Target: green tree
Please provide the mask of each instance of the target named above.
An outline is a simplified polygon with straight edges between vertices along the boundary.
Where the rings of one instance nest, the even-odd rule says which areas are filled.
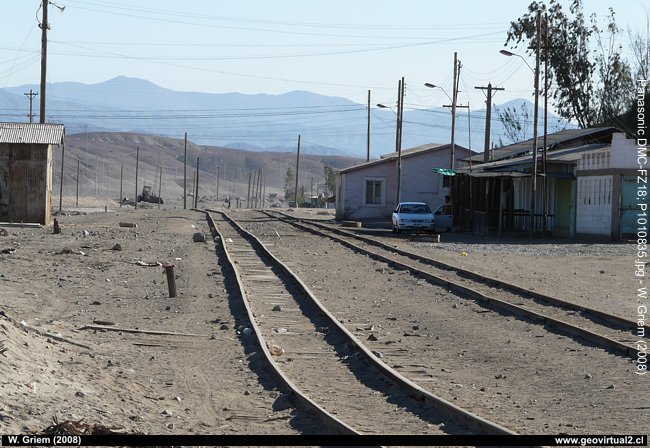
[[[519,112],[515,106],[510,106],[498,111],[498,117],[503,126],[505,134],[509,141],[509,143],[516,143],[527,139],[528,125],[530,120],[527,104],[522,101]]]
[[[542,61],[545,56],[548,62],[549,95],[559,115],[565,119],[574,121],[583,129],[601,124],[624,111],[629,103],[632,93],[630,66],[621,57],[622,47],[616,43],[620,32],[616,24],[614,11],[610,8],[605,29],[600,29],[595,13],[588,21],[583,14],[582,0],[572,0],[567,14],[558,0],[550,0],[548,6],[543,2],[534,1],[529,5],[527,14],[512,22],[505,44],[514,49],[522,45],[528,54],[533,54],[536,46],[536,19],[537,11],[541,11],[542,23],[542,49],[547,41],[549,46],[542,51]],[[543,91],[543,81],[540,85]]]
[[[336,178],[338,171],[331,166],[326,164],[324,167],[325,184],[326,184],[328,195],[332,195],[335,191],[336,185]]]
[[[286,200],[290,200],[294,199],[295,183],[295,175],[291,167],[288,167],[285,175],[284,190]]]

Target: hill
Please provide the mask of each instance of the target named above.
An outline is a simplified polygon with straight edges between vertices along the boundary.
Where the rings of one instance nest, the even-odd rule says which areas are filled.
[[[70,135],[66,137],[64,166],[64,199],[67,204],[72,204],[76,195],[77,175],[77,166],[79,166],[79,196],[115,199],[120,198],[120,178],[122,177],[122,196],[133,198],[135,194],[135,173],[137,148],[139,147],[138,186],[150,185],[157,194],[162,166],[162,199],[182,199],[184,175],[184,140],[143,134],[118,132],[91,132]],[[187,150],[187,192],[192,191],[192,182],[198,159],[200,188],[199,194],[217,203],[217,165],[218,169],[219,202],[229,196],[246,198],[250,174],[262,169],[267,192],[283,194],[286,172],[289,167],[295,172],[296,155],[284,152],[270,151],[258,152],[212,146],[204,146],[188,141]],[[325,190],[324,165],[340,169],[365,161],[352,157],[301,154],[299,182],[307,194],[311,192],[313,178],[313,193]],[[62,150],[56,148],[53,161],[55,198],[53,204],[58,206]]]
[[[365,157],[367,133],[367,106],[339,97],[324,96],[304,91],[293,91],[281,95],[228,93],[218,94],[173,91],[141,79],[118,77],[101,83],[90,85],[78,83],[55,83],[48,85],[47,121],[65,123],[68,134],[101,131],[131,132],[179,138],[187,131],[194,142],[206,145],[245,149],[252,151],[295,151],[297,136],[302,135],[302,153]],[[450,138],[451,115],[446,108],[406,109],[403,124],[403,149],[427,143],[448,143]],[[371,153],[373,158],[394,150],[395,116],[391,110],[372,108]],[[38,91],[36,84],[0,89],[0,113],[5,121],[26,121],[29,103],[23,94],[31,89]],[[475,150],[482,150],[484,138],[485,110],[472,110],[471,115],[471,134]],[[464,109],[458,112],[456,135],[457,143],[467,147],[470,125]],[[505,134],[497,113],[492,114],[492,141],[510,143]],[[524,99],[511,103],[518,111],[524,103],[532,115],[533,105]],[[557,118],[551,115],[550,131],[557,130]],[[38,116],[38,96],[34,102],[34,113]],[[532,135],[532,119],[529,119],[528,133]]]

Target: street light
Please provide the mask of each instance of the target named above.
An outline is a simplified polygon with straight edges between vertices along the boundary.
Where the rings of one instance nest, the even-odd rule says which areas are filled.
[[[537,169],[538,119],[539,97],[539,77],[540,55],[541,21],[541,14],[538,9],[536,21],[536,66],[535,71],[522,56],[505,50],[500,50],[500,54],[507,56],[519,56],[533,72],[534,76],[535,101],[534,108],[533,143],[533,160],[532,183],[530,221],[529,237],[533,236],[537,185]]]
[[[523,60],[525,63],[534,75],[535,71],[526,60],[524,57],[519,54],[513,53],[507,50],[500,50],[499,53],[505,56],[511,57],[513,56],[518,57]]]
[[[453,170],[455,169],[455,115],[456,115],[455,111],[457,106],[455,101],[456,95],[456,90],[454,87],[454,96],[453,98],[449,96],[445,89],[440,86],[428,82],[423,84],[429,88],[439,88],[449,98],[451,102],[452,114],[451,145],[450,164],[450,169]],[[442,107],[448,107],[447,105]],[[460,107],[465,107],[464,105]]]
[[[403,77],[398,82],[398,97],[397,108],[396,139],[397,165],[396,193],[395,208],[400,203],[401,197],[401,146],[402,128],[404,88],[405,88],[404,78]],[[382,108],[388,108],[392,110],[392,108],[382,104],[377,104],[377,107]]]
[[[444,94],[448,97],[450,101],[454,101],[452,99],[443,87],[430,83],[426,82],[428,83],[424,83],[424,87],[425,86],[429,88],[438,88],[442,90]]]

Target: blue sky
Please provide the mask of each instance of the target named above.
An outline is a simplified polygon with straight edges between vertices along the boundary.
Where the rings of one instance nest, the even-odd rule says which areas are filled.
[[[396,100],[397,80],[404,75],[407,85],[407,107],[438,107],[449,101],[442,90],[424,88],[424,81],[440,85],[451,95],[454,50],[462,62],[459,101],[480,108],[484,107],[484,95],[473,86],[492,84],[507,89],[494,97],[497,104],[519,97],[531,99],[533,75],[520,58],[500,56],[509,23],[525,13],[529,1],[484,2],[461,0],[450,2],[423,0],[329,0],[325,1],[271,0],[222,1],[218,0],[105,0],[56,0],[56,4],[67,7],[63,13],[50,5],[50,17],[48,82],[72,81],[93,84],[121,75],[146,79],[169,89],[218,93],[230,92],[278,94],[294,90],[307,90],[326,95],[345,97],[361,103],[366,101],[368,88],[372,90],[373,102],[391,103]],[[39,0],[2,0],[0,59],[0,88],[39,82],[40,60]],[[610,5],[614,6],[621,29],[645,30],[648,5],[640,0],[617,1],[588,0],[586,10],[604,20]],[[626,47],[628,38],[626,30],[619,38]]]

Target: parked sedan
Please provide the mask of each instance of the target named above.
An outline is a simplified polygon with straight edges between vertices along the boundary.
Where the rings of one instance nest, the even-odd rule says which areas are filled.
[[[403,230],[411,230],[434,231],[434,216],[430,208],[426,203],[420,202],[403,202],[398,204],[397,208],[392,212],[392,226],[393,232],[399,233]]]

